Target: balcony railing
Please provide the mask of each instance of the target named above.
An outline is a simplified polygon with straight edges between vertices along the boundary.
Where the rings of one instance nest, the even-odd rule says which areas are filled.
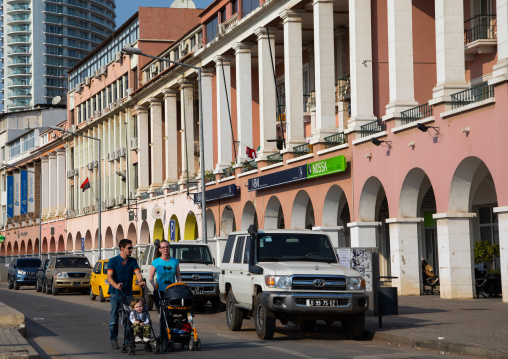
[[[153,193],[154,193],[154,197],[161,196],[165,195],[164,194],[164,189],[162,188],[159,188],[155,189]]]
[[[346,100],[350,98],[351,91],[350,80],[350,75],[348,75],[338,80],[337,87],[337,101],[342,101]]]
[[[341,132],[342,133],[335,134],[324,138],[325,144],[325,148],[329,148],[337,146],[348,143],[348,135]]]
[[[243,173],[251,171],[257,169],[258,167],[256,160],[252,160],[250,161],[245,161],[241,170],[241,173]]]
[[[376,120],[361,126],[360,131],[360,137],[364,137],[378,133],[386,130],[386,123],[384,123],[380,120]]]
[[[295,158],[303,156],[307,154],[312,153],[313,149],[313,146],[307,143],[305,143],[305,144],[293,147],[293,154]]]
[[[149,196],[149,192],[142,192],[140,195],[140,199],[142,200],[149,199],[150,195]]]
[[[179,191],[179,187],[180,188],[178,183],[173,183],[168,186],[168,191],[169,193],[174,192],[175,192]]]
[[[464,24],[465,29],[464,32],[464,45],[471,43],[478,40],[491,40],[496,39],[496,14],[481,14],[465,21]]]
[[[229,177],[234,176],[235,172],[233,165],[222,170],[221,179]]]
[[[401,112],[401,124],[407,124],[413,122],[414,122],[420,119],[429,117],[433,115],[433,107],[427,103]]]
[[[269,165],[277,163],[283,162],[283,158],[281,154],[280,153],[277,153],[267,156],[267,164]]]
[[[452,109],[460,108],[469,104],[481,101],[489,98],[494,97],[494,88],[491,84],[490,86],[486,83],[485,83],[478,86],[465,90],[459,92],[451,95]]]

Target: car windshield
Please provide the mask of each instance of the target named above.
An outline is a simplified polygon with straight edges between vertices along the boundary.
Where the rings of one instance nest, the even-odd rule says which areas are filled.
[[[37,268],[41,266],[41,260],[37,259],[19,259],[17,262],[17,266],[20,267],[37,267]]]
[[[90,268],[90,265],[88,260],[85,256],[81,258],[57,258],[55,267],[58,268],[66,268],[70,267],[77,268]]]
[[[336,263],[336,258],[332,246],[327,236],[314,234],[295,234],[261,233],[258,236],[257,247],[258,245],[258,262],[298,261],[306,261],[319,262]]]
[[[208,246],[204,245],[170,245],[170,256],[178,259],[182,263],[200,263],[211,264],[213,263],[211,257]]]

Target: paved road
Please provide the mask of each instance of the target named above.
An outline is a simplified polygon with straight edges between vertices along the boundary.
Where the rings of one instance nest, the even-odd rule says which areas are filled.
[[[314,333],[302,333],[295,327],[278,327],[273,341],[261,341],[257,339],[252,320],[245,321],[241,332],[230,332],[225,325],[224,312],[215,314],[201,313],[196,314],[196,326],[203,345],[202,352],[193,352],[178,350],[171,354],[183,358],[194,358],[198,357],[217,358],[241,357],[242,359],[259,358],[376,358],[448,358],[460,358],[450,354],[393,346],[387,344],[368,341],[348,341],[342,336],[339,325],[329,327],[324,324],[318,326]],[[18,291],[8,290],[6,285],[0,285],[0,296],[3,302],[25,314],[27,325],[27,340],[40,354],[42,358],[119,358],[128,356],[110,348],[108,337],[109,303],[92,302],[86,295],[66,294],[55,296],[39,293],[32,289],[24,288]],[[146,353],[138,348],[136,355],[153,356],[153,353]],[[157,326],[158,320],[156,312],[151,312],[153,323]]]

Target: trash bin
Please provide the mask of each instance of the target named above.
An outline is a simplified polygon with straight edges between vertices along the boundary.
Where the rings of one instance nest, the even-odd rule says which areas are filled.
[[[380,283],[378,283],[377,298],[377,309],[379,320],[379,327],[382,328],[382,315],[398,315],[398,298],[397,287],[381,287]],[[397,279],[398,277],[377,276],[376,279]]]

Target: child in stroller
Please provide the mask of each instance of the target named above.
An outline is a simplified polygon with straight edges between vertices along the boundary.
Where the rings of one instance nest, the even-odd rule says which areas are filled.
[[[156,353],[160,353],[160,348],[157,341],[153,339],[155,336],[151,323],[150,317],[145,303],[142,298],[137,297],[131,302],[130,306],[124,304],[120,314],[124,329],[125,339],[122,348],[122,352],[127,352],[131,355],[135,354],[136,343],[144,342],[145,351],[148,352],[152,351]]]
[[[194,325],[192,312],[194,304],[192,293],[187,285],[183,283],[175,283],[168,286],[165,291],[163,296],[160,300],[160,312],[161,336],[163,349],[174,350],[174,343],[180,343],[181,347],[188,346],[189,350],[201,350],[201,343]]]

